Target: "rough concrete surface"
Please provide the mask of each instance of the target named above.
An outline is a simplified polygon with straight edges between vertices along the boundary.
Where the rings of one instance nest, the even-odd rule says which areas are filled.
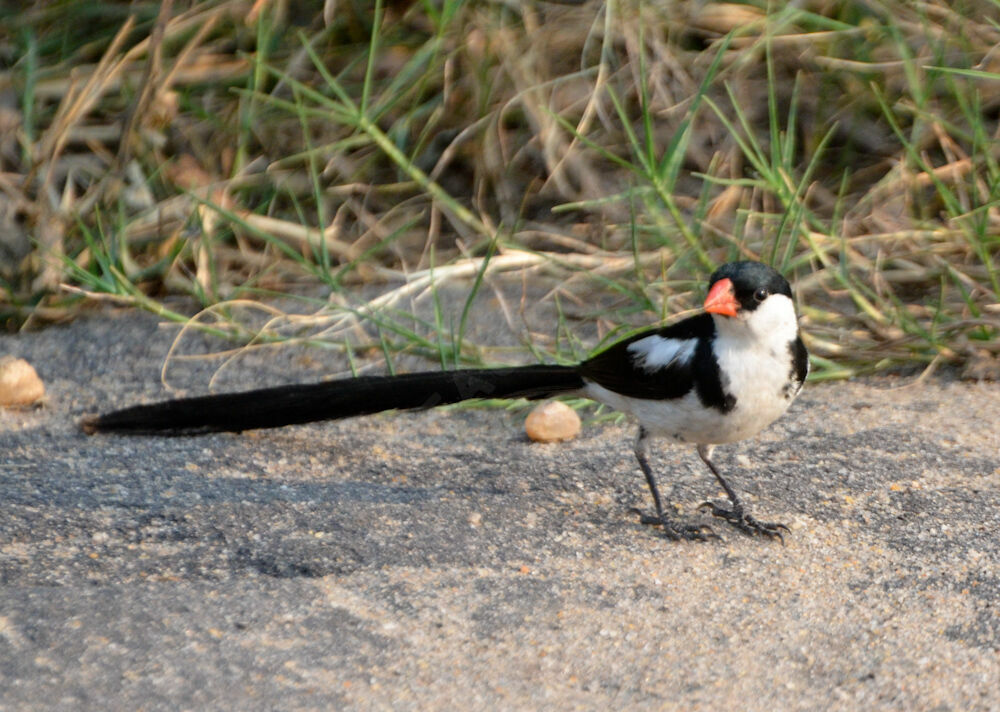
[[[716,521],[720,541],[675,544],[639,522],[631,507],[648,507],[648,495],[631,453],[633,430],[626,423],[590,423],[573,443],[538,446],[522,435],[523,412],[468,408],[393,415],[244,434],[178,439],[82,435],[76,421],[83,413],[164,397],[158,370],[172,337],[147,316],[125,313],[100,316],[30,334],[0,337],[0,351],[28,359],[46,382],[49,402],[41,409],[0,411],[0,709],[381,709],[987,710],[1000,708],[1000,386],[935,380],[919,384],[900,379],[809,386],[788,415],[755,440],[719,450],[719,462],[758,517],[788,523],[786,543],[749,538]],[[685,519],[707,521],[696,505],[723,495],[690,449],[662,447],[653,450],[662,481]],[[274,366],[288,379],[312,380],[308,367]]]

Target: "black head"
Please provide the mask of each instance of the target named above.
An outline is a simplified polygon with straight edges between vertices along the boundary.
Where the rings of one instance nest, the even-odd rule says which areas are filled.
[[[717,282],[727,278],[731,281],[736,300],[740,303],[740,310],[752,311],[771,294],[782,294],[792,299],[791,288],[787,280],[773,268],[762,263],[753,261],[739,261],[724,264],[713,273],[709,281],[709,289]]]

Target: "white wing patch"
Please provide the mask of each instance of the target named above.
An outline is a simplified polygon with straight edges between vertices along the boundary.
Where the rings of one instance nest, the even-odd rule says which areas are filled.
[[[674,364],[683,364],[689,361],[693,355],[697,345],[697,339],[686,339],[682,340],[667,338],[654,334],[631,343],[627,348],[632,355],[636,366],[648,372],[666,368]]]

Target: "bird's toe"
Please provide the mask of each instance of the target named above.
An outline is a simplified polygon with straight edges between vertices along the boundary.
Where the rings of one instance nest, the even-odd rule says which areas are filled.
[[[698,509],[708,509],[713,516],[723,519],[742,532],[751,536],[763,536],[781,541],[784,545],[783,533],[790,533],[789,526],[779,522],[763,522],[758,520],[739,506],[728,509],[723,508],[711,502],[705,502]]]
[[[676,541],[704,541],[720,538],[708,524],[685,524],[677,522],[664,515],[650,514],[637,509],[632,510],[639,515],[639,520],[641,524],[661,527],[665,536]]]

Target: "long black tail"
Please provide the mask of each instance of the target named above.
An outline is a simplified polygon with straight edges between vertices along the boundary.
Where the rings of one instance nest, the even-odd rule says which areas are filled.
[[[83,419],[81,426],[86,432],[111,431],[134,434],[186,435],[210,432],[235,432],[370,414],[392,409],[421,409],[478,398],[542,398],[579,389],[585,385],[574,366],[532,365],[522,367],[444,372],[424,372],[387,376],[369,376],[309,384],[281,386],[230,394],[209,395],[135,406]]]

